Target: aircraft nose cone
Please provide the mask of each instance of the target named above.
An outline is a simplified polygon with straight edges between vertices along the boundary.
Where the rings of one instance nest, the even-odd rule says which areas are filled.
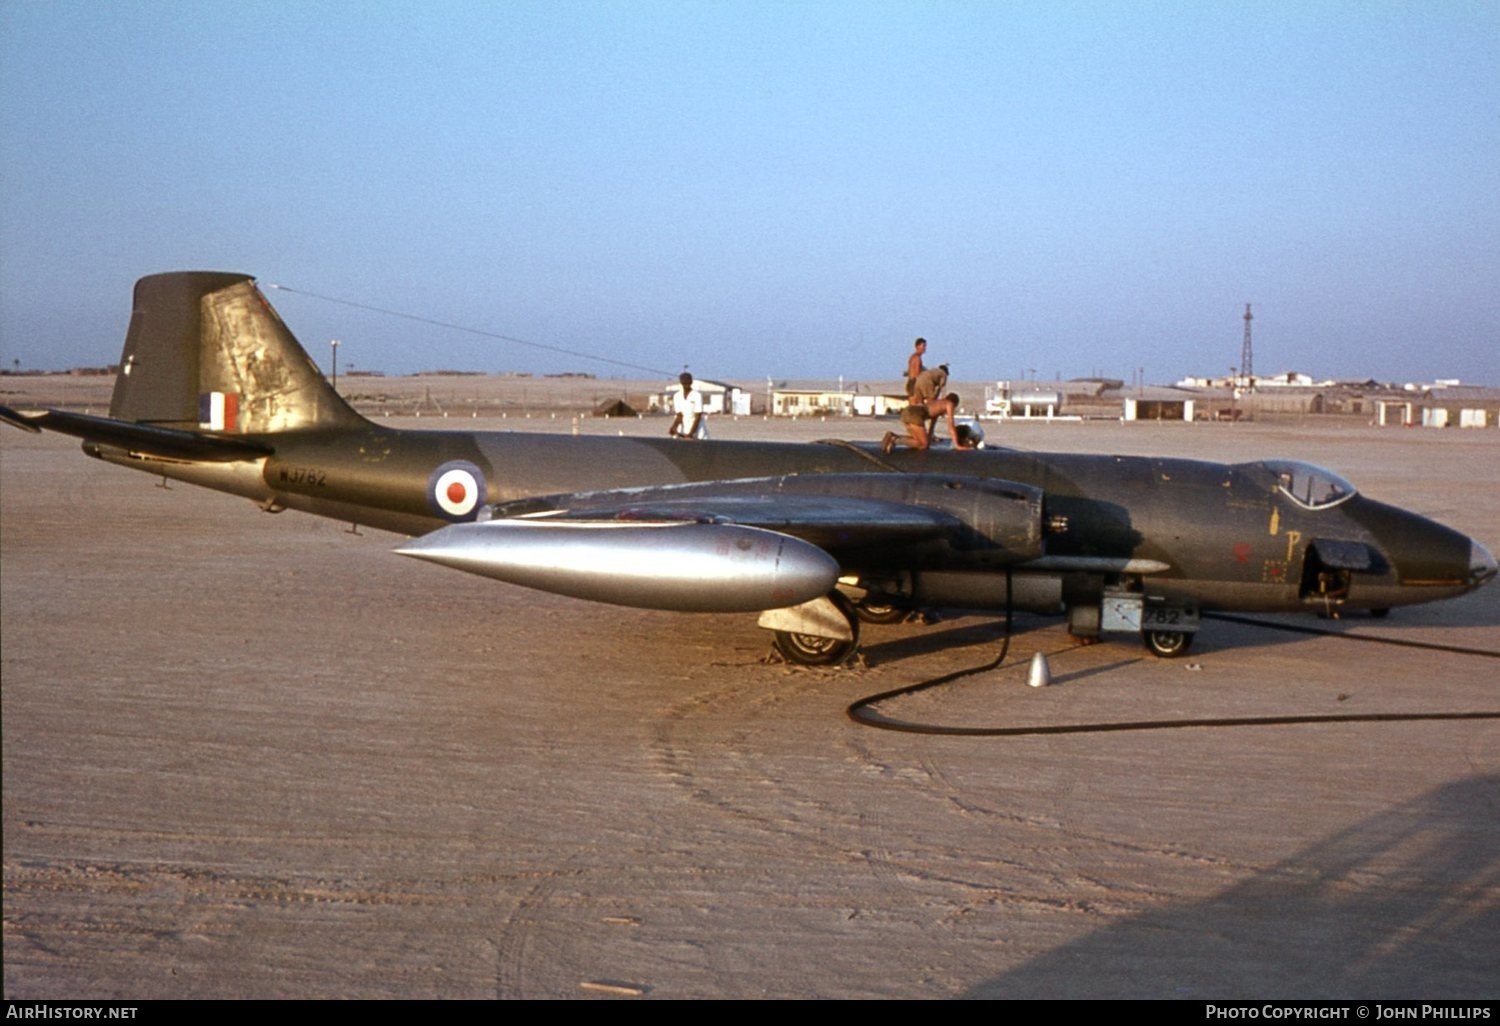
[[[1497,563],[1495,558],[1486,547],[1477,541],[1472,541],[1470,557],[1470,577],[1475,587],[1483,584],[1496,576],[1497,570]]]

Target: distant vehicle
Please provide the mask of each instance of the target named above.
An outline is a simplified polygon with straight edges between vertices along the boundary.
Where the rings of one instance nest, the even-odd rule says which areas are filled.
[[[887,620],[919,606],[1014,609],[1067,616],[1073,634],[1138,630],[1153,653],[1174,657],[1189,647],[1203,610],[1281,611],[1384,610],[1464,594],[1496,576],[1496,559],[1478,542],[1421,516],[1363,497],[1338,474],[1294,460],[1269,460],[1231,465],[1179,459],[987,450],[902,452],[884,458],[874,443],[791,444],[392,429],[361,417],[336,393],[246,274],[183,272],[141,278],[108,417],[0,408],[2,418],[29,431],[47,429],[81,437],[87,454],[116,464],[246,497],[270,513],[293,509],[413,536],[397,552],[437,564],[581,599],[668,611],[756,611],[786,658],[802,664],[839,663],[857,649],[860,619]]]

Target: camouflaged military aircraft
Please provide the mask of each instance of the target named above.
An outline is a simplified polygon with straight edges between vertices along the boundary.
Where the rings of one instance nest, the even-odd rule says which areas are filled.
[[[333,390],[248,275],[183,271],[140,279],[108,418],[51,410],[0,412],[13,425],[80,436],[86,454],[127,467],[245,497],[269,512],[293,509],[411,536],[400,554],[519,585],[588,600],[662,610],[757,612],[786,659],[803,664],[841,663],[857,649],[860,621],[897,620],[916,607],[1003,608],[1067,616],[1071,633],[1089,639],[1104,631],[1139,631],[1151,652],[1170,658],[1188,649],[1203,611],[1371,611],[1462,595],[1496,576],[1496,560],[1480,543],[1425,518],[1363,497],[1343,477],[1300,461],[1272,460],[1231,465],[1179,459],[989,450],[900,452],[885,457],[874,443],[789,444],[392,429],[361,417]]]

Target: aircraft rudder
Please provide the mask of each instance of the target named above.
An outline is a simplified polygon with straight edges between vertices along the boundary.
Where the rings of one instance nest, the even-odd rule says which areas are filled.
[[[194,271],[151,275],[137,281],[132,314],[110,409],[113,418],[184,429],[235,434],[270,433],[314,427],[358,424],[364,420],[338,395],[247,274]]]

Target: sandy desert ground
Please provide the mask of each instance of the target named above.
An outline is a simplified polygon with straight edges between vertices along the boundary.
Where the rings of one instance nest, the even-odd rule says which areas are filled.
[[[749,616],[685,616],[589,605],[453,573],[392,555],[395,536],[291,514],[266,516],[244,501],[176,486],[83,458],[72,440],[0,429],[0,667],[3,677],[4,988],[7,998],[372,997],[1496,997],[1500,986],[1500,721],[1333,724],[1021,738],[938,737],[873,731],[844,717],[855,698],[989,660],[1000,640],[992,617],[867,629],[864,666],[819,672],[765,662],[770,641]],[[1022,617],[1005,666],[892,704],[902,719],[967,726],[1251,715],[1500,710],[1495,659],[1210,623],[1186,660],[1154,661],[1129,637],[1076,648],[1057,622]],[[1150,452],[1232,460],[1287,454],[1339,469],[1372,495],[1434,516],[1500,552],[1500,433],[1307,426],[1050,424],[1000,427],[990,437],[1027,448]],[[1331,624],[1340,633],[1500,650],[1500,584],[1455,602]],[[868,423],[785,424],[717,421],[717,437],[879,435]],[[1025,664],[1036,650],[1050,654],[1055,687],[1025,688]],[[662,432],[666,421],[584,421],[578,431]],[[542,418],[491,426],[573,429]]]

